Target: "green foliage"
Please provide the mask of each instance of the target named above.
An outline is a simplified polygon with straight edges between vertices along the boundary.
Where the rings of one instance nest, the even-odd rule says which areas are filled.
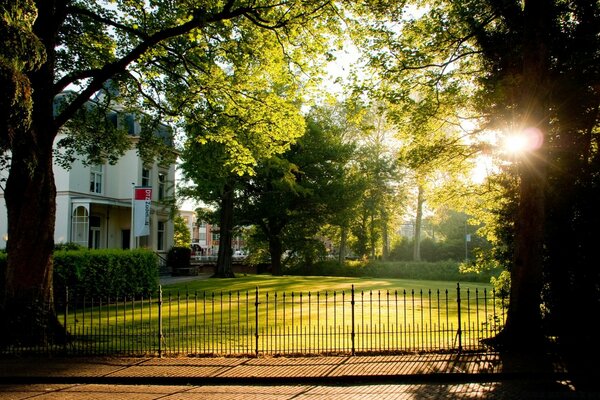
[[[489,282],[495,275],[491,273],[461,273],[459,262],[449,261],[443,261],[431,263],[427,262],[385,262],[371,261],[367,262],[357,261],[348,261],[341,264],[336,261],[323,261],[315,264],[313,268],[309,271],[299,268],[291,268],[285,271],[288,275],[305,275],[351,277],[387,278],[421,280],[432,280],[462,282]]]
[[[118,113],[111,109],[111,103],[107,100],[102,102],[97,101],[88,103],[76,112],[67,124],[63,132],[65,136],[58,141],[54,156],[57,164],[68,170],[77,159],[81,159],[84,165],[102,164],[106,162],[112,165],[116,164],[121,156],[133,146],[124,125],[125,126],[123,113]],[[68,93],[56,98],[56,110],[61,110],[75,97],[75,93]]]
[[[239,202],[240,213],[249,224],[253,224],[260,228],[260,235],[269,242],[272,262],[279,263],[281,255],[286,252],[296,258],[314,259],[318,254],[315,238],[323,225],[332,222],[352,204],[352,197],[356,194],[348,191],[345,167],[353,155],[354,146],[343,142],[341,132],[337,129],[315,118],[313,114],[307,118],[307,129],[304,135],[286,152],[280,156],[263,160],[256,168],[256,175],[245,182]],[[280,254],[273,254],[274,250]]]
[[[56,251],[60,251],[79,250],[84,250],[88,248],[72,242],[67,242],[65,243],[59,243],[55,244],[54,249]]]
[[[257,265],[270,262],[268,243],[268,241],[263,232],[256,226],[251,226],[243,231],[243,238],[246,250],[248,251],[248,254],[244,260],[250,265]]]
[[[482,253],[481,247],[475,247],[478,240],[476,236],[472,236],[472,240],[465,249],[465,238],[463,237],[437,241],[430,238],[425,238],[421,240],[421,260],[429,262],[435,262],[447,260],[452,260],[458,262],[465,261],[466,256],[470,262],[478,259],[478,255]],[[390,254],[389,259],[397,261],[408,261],[413,260],[413,248],[414,244],[413,240],[405,238],[393,244]],[[489,269],[482,266],[480,270],[484,270]],[[473,272],[479,269],[473,268]]]
[[[46,60],[46,55],[42,42],[32,31],[34,23],[37,17],[37,9],[33,0],[7,0],[0,3],[0,37],[2,41],[0,48],[0,85],[3,89],[3,94],[0,99],[0,156],[12,146],[13,139],[30,127],[33,103],[31,83],[27,73],[37,70]]]
[[[347,129],[348,140],[355,142],[357,147],[352,162],[348,165],[345,177],[348,183],[348,188],[352,193],[353,206],[347,209],[343,221],[334,221],[345,229],[346,234],[350,233],[349,246],[356,255],[374,258],[380,256],[387,256],[389,251],[388,244],[392,235],[397,218],[404,206],[405,188],[401,183],[403,178],[397,162],[397,150],[393,137],[396,131],[388,117],[387,108],[378,102],[368,104],[354,100],[344,105],[350,121],[345,123],[350,125]]]
[[[498,276],[492,277],[491,282],[494,288],[501,297],[508,298],[510,291],[510,273],[507,271],[502,271]]]
[[[174,247],[190,247],[191,243],[191,234],[189,229],[185,222],[184,218],[178,214],[174,219]]]
[[[113,249],[95,250],[86,250],[59,250],[54,253],[54,290],[57,295],[61,295],[68,286],[70,293],[76,293],[77,296],[113,297],[120,296],[136,296],[148,294],[156,290],[158,283],[158,260],[156,255],[151,251],[141,249],[137,250],[117,250]]]

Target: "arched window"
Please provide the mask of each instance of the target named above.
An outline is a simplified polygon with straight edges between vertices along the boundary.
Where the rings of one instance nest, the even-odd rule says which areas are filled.
[[[84,247],[88,247],[89,223],[89,214],[87,208],[84,206],[77,206],[73,211],[72,217],[72,221],[71,242],[78,244]]]

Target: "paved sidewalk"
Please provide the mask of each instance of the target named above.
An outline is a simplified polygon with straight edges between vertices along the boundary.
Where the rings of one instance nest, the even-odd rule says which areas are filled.
[[[11,358],[0,360],[0,382],[93,382],[116,383],[146,382],[171,384],[175,382],[184,383],[272,383],[276,381],[293,382],[316,382],[399,381],[408,382],[430,380],[446,381],[483,380],[503,380],[518,374],[533,377],[551,372],[556,376],[566,373],[559,364],[551,371],[540,371],[525,365],[514,365],[507,371],[496,353],[473,353],[468,354],[423,354],[375,356],[296,357],[292,358],[275,357],[257,358],[63,358]]]
[[[548,370],[525,360],[506,363],[496,353],[469,353],[465,354],[422,354],[375,356],[304,357],[296,358],[64,358],[14,358],[0,359],[0,399],[22,399],[40,395],[44,398],[162,398],[170,394],[178,394],[178,398],[211,398],[206,391],[219,394],[216,398],[255,398],[268,399],[315,398],[324,399],[342,396],[349,398],[381,398],[417,399],[422,397],[400,396],[416,390],[431,394],[424,398],[442,398],[434,394],[440,392],[440,396],[450,393],[455,395],[446,398],[479,397],[483,393],[494,393],[493,398],[548,398],[559,399],[600,398],[600,391],[589,393],[575,392],[570,384],[568,373],[560,363],[553,363]],[[515,397],[515,393],[522,393],[524,389],[530,397]],[[50,392],[58,397],[48,397]]]

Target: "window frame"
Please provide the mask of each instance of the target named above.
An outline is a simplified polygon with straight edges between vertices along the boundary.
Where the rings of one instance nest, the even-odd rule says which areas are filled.
[[[164,251],[165,249],[166,227],[166,222],[161,220],[157,221],[157,241],[156,245],[157,251]]]
[[[92,193],[99,194],[103,194],[104,165],[100,164],[90,166],[90,192]]]

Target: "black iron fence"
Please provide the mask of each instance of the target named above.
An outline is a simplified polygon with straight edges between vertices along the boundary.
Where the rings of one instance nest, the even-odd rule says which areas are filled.
[[[351,354],[375,352],[473,350],[482,349],[481,339],[492,337],[502,328],[505,318],[506,299],[497,296],[495,291],[463,289],[458,284],[455,290],[393,290],[358,291],[353,287],[345,291],[296,293],[264,292],[258,289],[244,292],[158,292],[155,296],[111,298],[78,298],[75,293],[67,293],[64,299],[56,303],[58,318],[68,333],[68,340],[63,343],[24,347],[12,346],[0,350],[5,353],[38,352],[95,355],[208,355]]]

